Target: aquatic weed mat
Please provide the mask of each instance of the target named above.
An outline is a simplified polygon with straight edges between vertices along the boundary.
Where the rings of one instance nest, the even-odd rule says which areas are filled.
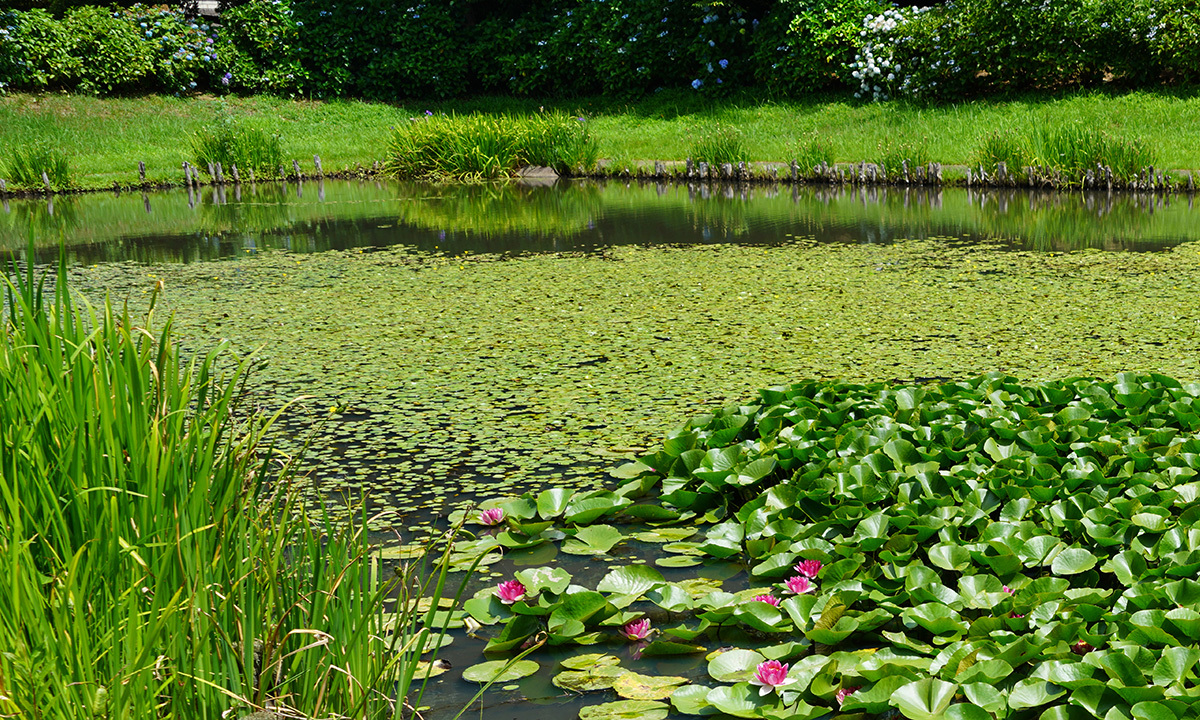
[[[801,238],[780,246],[621,247],[590,254],[448,256],[403,249],[308,254],[258,253],[230,261],[154,266],[118,264],[76,268],[72,282],[96,296],[103,289],[136,304],[159,278],[184,342],[199,348],[221,337],[268,360],[261,389],[276,404],[301,394],[315,397],[300,406],[310,418],[325,418],[308,461],[326,490],[369,489],[399,516],[457,499],[543,487],[597,487],[607,481],[600,469],[645,448],[699,408],[717,408],[752,397],[758,388],[810,377],[866,381],[921,378],[966,378],[997,369],[1025,379],[1111,375],[1124,370],[1153,370],[1185,379],[1196,377],[1199,249],[1194,243],[1156,254],[1102,253],[1041,254],[923,239],[888,245],[819,245]]]

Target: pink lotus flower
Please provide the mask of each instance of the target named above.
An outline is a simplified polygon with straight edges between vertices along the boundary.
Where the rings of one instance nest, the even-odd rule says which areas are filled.
[[[526,588],[519,580],[510,580],[499,584],[496,590],[496,594],[503,604],[510,605],[525,598]]]
[[[839,704],[839,708],[843,704],[846,697],[861,689],[861,685],[841,688],[836,692],[836,698]]]
[[[505,514],[502,508],[491,508],[482,511],[479,516],[479,522],[484,525],[491,526],[498,525],[504,520]]]
[[[804,560],[795,566],[795,571],[801,576],[814,580],[824,565],[818,560]]]
[[[1003,592],[1007,594],[1014,594],[1016,590],[1014,590],[1008,586],[1003,586]]]
[[[643,619],[629,623],[620,631],[628,640],[644,640],[650,635],[651,629],[651,624],[648,618]]]
[[[752,598],[752,601],[764,602],[770,605],[777,607],[780,605],[780,601],[770,593],[766,594],[758,595]]]
[[[785,586],[788,591],[797,595],[816,591],[816,586],[807,577],[799,576],[793,576],[786,581]]]
[[[750,684],[759,686],[759,696],[765,696],[795,682],[795,680],[787,677],[789,666],[776,660],[768,660],[759,664],[756,669],[755,677],[750,680]]]

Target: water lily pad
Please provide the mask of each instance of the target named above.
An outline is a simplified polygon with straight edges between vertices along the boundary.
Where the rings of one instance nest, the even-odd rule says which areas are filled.
[[[573,670],[581,670],[596,667],[605,667],[618,665],[620,661],[618,657],[612,655],[600,653],[588,653],[567,658],[561,661],[560,665],[565,668]]]
[[[670,707],[666,703],[646,700],[623,700],[614,702],[597,705],[585,706],[579,710],[579,720],[663,720],[669,716]]]
[[[653,676],[645,675],[634,672],[628,672],[616,678],[613,684],[613,689],[623,698],[635,700],[660,700],[668,698],[677,687],[688,683],[687,678],[672,676]]]
[[[599,666],[578,671],[567,671],[561,672],[552,678],[552,683],[557,687],[567,690],[578,692],[584,692],[611,689],[617,678],[631,671],[618,666]]]
[[[515,680],[532,675],[537,672],[540,666],[537,662],[525,659],[514,662],[502,660],[488,661],[466,668],[463,672],[463,678],[470,681],[479,683],[504,682]]]

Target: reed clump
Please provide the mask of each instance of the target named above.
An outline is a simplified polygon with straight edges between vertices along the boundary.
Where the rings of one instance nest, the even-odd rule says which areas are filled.
[[[816,175],[818,169],[835,166],[836,154],[834,144],[828,137],[813,134],[796,143],[794,147],[789,148],[791,156],[795,161],[801,177],[810,177]]]
[[[696,134],[689,137],[687,156],[697,162],[707,163],[711,166],[718,166],[726,164],[735,165],[741,162],[749,162],[750,154],[745,145],[741,132],[736,127],[716,125],[700,129]]]
[[[243,172],[253,171],[265,174],[273,172],[282,166],[284,157],[281,137],[247,125],[238,119],[226,109],[222,107],[213,123],[200,129],[192,138],[192,154],[197,166],[207,173],[209,167],[219,163],[227,173],[234,165]]]
[[[273,419],[247,412],[241,402],[250,361],[234,357],[223,347],[189,360],[182,357],[169,320],[155,331],[152,310],[140,319],[107,303],[98,310],[73,299],[62,263],[55,279],[38,278],[31,268],[0,279],[6,288],[0,354],[0,649],[0,716],[72,720],[79,718],[217,718],[269,708],[283,716],[301,718],[393,717],[410,687],[420,683],[417,661],[425,648],[439,645],[415,610],[384,613],[386,597],[400,579],[383,573],[363,532],[366,517],[346,521],[307,512],[292,481],[292,463],[280,463],[263,441]],[[446,578],[444,561],[440,572],[414,567],[413,577],[432,578],[439,594]]]
[[[991,133],[983,138],[972,156],[971,168],[980,170],[991,179],[1005,174],[1012,182],[1025,182],[1031,173],[1056,185],[1085,185],[1089,178],[1107,177],[1109,173],[1116,184],[1125,185],[1135,182],[1139,175],[1155,164],[1155,152],[1143,139],[1123,137],[1080,123],[1053,126],[1038,126],[1023,132],[1004,130]]]
[[[419,178],[435,180],[482,181],[512,176],[524,166],[550,167],[560,174],[582,173],[594,169],[598,159],[598,147],[585,118],[559,113],[539,113],[528,115],[486,115],[474,113],[465,115],[449,114],[415,117],[395,127],[389,142],[385,171],[401,178]]]
[[[896,142],[888,141],[881,144],[878,151],[879,155],[878,166],[885,172],[887,177],[899,179],[905,176],[906,168],[909,173],[913,173],[919,168],[928,166],[933,161],[927,140],[923,139],[919,141]]]
[[[12,150],[4,166],[3,177],[18,187],[35,188],[43,188],[45,184],[44,173],[49,180],[52,188],[59,190],[69,189],[72,184],[69,160],[65,152],[48,143],[42,142],[22,147],[18,146]]]

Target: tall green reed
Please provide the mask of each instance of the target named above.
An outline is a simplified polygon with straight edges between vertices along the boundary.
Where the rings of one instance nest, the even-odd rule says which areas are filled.
[[[715,125],[699,129],[694,136],[689,136],[687,155],[697,162],[705,162],[711,165],[734,164],[749,161],[750,155],[737,128],[730,126]]]
[[[561,174],[585,172],[594,168],[598,158],[598,147],[584,119],[560,113],[539,113],[531,115],[434,115],[412,118],[396,127],[389,142],[386,171],[401,177],[419,177],[432,179],[489,180],[513,175],[523,166],[531,165],[551,167]]]
[[[211,164],[220,163],[227,173],[230,167],[235,165],[243,172],[250,170],[262,173],[274,172],[283,165],[282,138],[277,134],[271,134],[259,129],[247,126],[223,106],[219,110],[213,123],[199,130],[192,138],[192,153],[198,167],[205,169]]]
[[[273,456],[263,438],[275,419],[250,413],[242,406],[249,359],[233,357],[225,346],[185,361],[168,320],[158,332],[152,330],[157,287],[145,319],[106,303],[99,311],[73,298],[61,263],[55,279],[38,278],[31,267],[6,279],[0,374],[0,715],[54,720],[97,717],[198,718],[266,708],[300,718],[398,717],[405,695],[420,684],[415,662],[434,644],[435,615],[404,608],[385,613],[394,589],[443,592],[449,556],[413,572],[439,580],[413,586],[410,575],[385,574],[364,533],[366,516],[342,520],[306,510],[289,460]]]
[[[36,188],[44,187],[43,171],[49,179],[53,189],[66,189],[72,185],[69,162],[66,153],[48,143],[35,143],[27,146],[14,148],[5,163],[2,177],[17,186]]]
[[[836,160],[836,155],[833,143],[828,137],[821,136],[814,133],[789,148],[791,157],[795,160],[802,176],[807,176],[813,174],[814,169],[824,165],[833,166]]]
[[[884,169],[888,176],[894,178],[902,175],[906,166],[910,173],[915,172],[916,168],[928,165],[932,160],[927,139],[913,142],[906,142],[888,141],[881,144],[879,150],[879,165]]]

